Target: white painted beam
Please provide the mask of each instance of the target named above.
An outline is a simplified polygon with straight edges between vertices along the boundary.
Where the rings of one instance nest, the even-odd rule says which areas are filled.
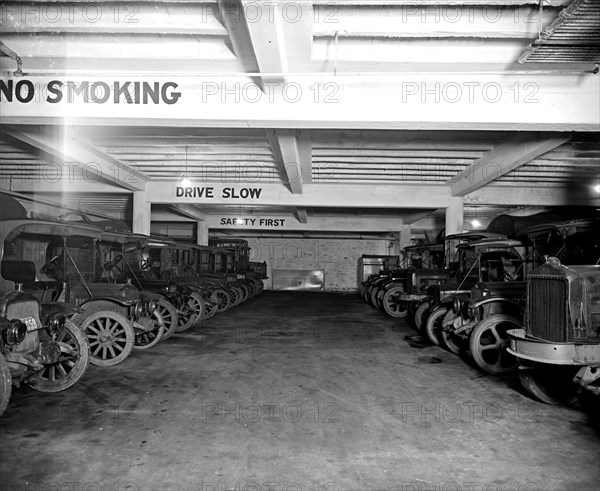
[[[86,193],[90,194],[99,193],[116,193],[120,194],[129,193],[130,191],[124,188],[103,181],[93,180],[85,180],[81,179],[73,180],[66,179],[62,180],[58,180],[36,179],[32,178],[30,179],[0,179],[0,188],[16,192],[31,193],[55,193],[59,194],[66,193]]]
[[[293,209],[295,215],[298,221],[299,222],[304,224],[308,223],[308,217],[306,208],[299,208],[297,207]]]
[[[571,134],[551,134],[525,133],[515,135],[504,143],[499,145],[456,176],[448,182],[451,186],[453,196],[464,196],[486,185],[505,174],[570,140]]]
[[[193,205],[177,204],[171,207],[175,212],[179,213],[184,216],[197,221],[202,221],[206,220],[207,214],[199,209]]]
[[[209,215],[205,223],[210,230],[234,230],[238,231],[247,230],[284,231],[316,231],[331,232],[335,231],[342,232],[352,231],[353,233],[368,232],[394,232],[402,229],[403,225],[402,219],[390,217],[381,218],[369,217],[312,217],[308,223],[301,223],[292,215],[252,214],[232,215],[225,214],[221,215]],[[240,217],[243,223],[236,223]]]
[[[293,130],[284,129],[280,130],[268,129],[266,135],[268,139],[283,182],[288,186],[293,194],[301,194],[303,187],[303,178],[302,169],[307,167],[309,164],[301,162],[301,154],[297,136]]]
[[[201,3],[164,5],[164,2],[152,3],[96,2],[92,4],[81,2],[77,3],[53,2],[4,2],[0,10],[2,17],[2,34],[13,33],[83,33],[87,35],[96,33],[107,34],[137,34],[226,36],[227,32],[216,17],[217,10],[214,4]]]
[[[75,130],[64,128],[60,131],[37,133],[30,130],[16,130],[7,128],[1,130],[8,135],[21,141],[47,154],[66,162],[75,162],[81,167],[84,180],[95,182],[102,179],[113,183],[131,191],[144,190],[148,181],[148,177],[137,171],[127,163],[118,160],[96,148],[82,139]]]
[[[348,75],[288,78],[288,85],[272,86],[270,94],[263,93],[249,79],[223,78],[150,77],[151,84],[175,83],[164,91],[171,104],[164,101],[135,104],[115,103],[111,97],[103,103],[86,102],[80,94],[69,103],[66,97],[58,103],[49,103],[43,97],[43,90],[52,79],[47,77],[28,77],[28,81],[39,88],[30,103],[2,100],[3,124],[65,124],[65,110],[69,115],[69,124],[77,125],[167,127],[190,127],[306,129],[312,128],[437,130],[568,131],[597,131],[600,126],[600,77],[583,73],[544,75],[506,74],[501,77],[489,73],[431,74],[409,74],[356,76]],[[112,89],[115,84],[144,80],[142,78],[105,77],[104,82]],[[81,84],[84,79],[73,77],[72,83]],[[23,77],[13,83],[25,83]]]
[[[392,208],[421,208],[434,209],[446,207],[451,198],[449,186],[443,185],[396,185],[304,184],[302,194],[292,194],[284,184],[261,183],[206,183],[188,188],[182,188],[177,181],[150,181],[148,185],[148,194],[152,202],[167,204],[181,203],[201,205],[226,205],[240,207],[264,206],[311,207]]]

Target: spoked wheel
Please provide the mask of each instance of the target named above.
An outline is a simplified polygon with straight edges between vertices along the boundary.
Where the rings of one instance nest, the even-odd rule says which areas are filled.
[[[518,359],[506,351],[510,341],[507,331],[510,329],[522,328],[521,324],[518,319],[506,314],[496,314],[488,317],[479,322],[472,332],[470,338],[470,349],[475,362],[484,371],[491,374],[501,374],[513,371],[518,367]]]
[[[157,302],[157,311],[162,318],[165,326],[165,330],[163,336],[163,341],[169,338],[176,332],[176,328],[178,324],[178,318],[177,309],[170,302],[163,298],[159,298]]]
[[[215,301],[217,309],[217,314],[226,311],[230,306],[230,297],[228,293],[224,289],[218,288],[213,291],[213,295],[216,301]]]
[[[70,321],[67,320],[63,331],[57,336],[55,340],[60,350],[60,356],[58,362],[44,365],[44,369],[28,380],[27,384],[36,390],[43,392],[56,392],[64,390],[75,384],[83,375],[87,369],[90,361],[90,351],[87,339],[78,327]]]
[[[213,317],[217,312],[217,307],[216,298],[204,302],[206,303],[205,304],[206,310],[204,316],[203,314],[203,319],[209,319]]]
[[[147,323],[153,322],[151,330],[145,331],[140,330],[136,333],[135,338],[134,349],[139,350],[144,350],[149,349],[157,345],[164,338],[165,326],[162,317],[156,310],[150,317],[143,320]]]
[[[440,336],[440,345],[458,356],[466,350],[466,342],[458,335],[454,334],[453,330],[441,328]],[[460,314],[456,314],[451,310],[449,310],[444,317],[442,321],[442,326],[446,325],[457,318]]]
[[[178,324],[175,330],[177,332],[182,332],[187,330],[199,323],[205,310],[205,304],[199,293],[192,292],[186,297],[184,304],[180,310]]]
[[[430,307],[428,302],[422,302],[417,308],[414,315],[414,320],[415,326],[417,330],[424,334],[426,321],[430,313]]]
[[[242,292],[242,302],[245,302],[250,296],[250,290],[249,286],[245,283],[240,283],[238,286],[239,288]]]
[[[580,367],[554,365],[538,363],[534,363],[530,368],[519,369],[519,379],[526,390],[535,398],[545,403],[553,405],[559,405],[563,404],[568,405],[574,404],[577,400],[577,387],[573,380]]]
[[[240,296],[238,290],[234,287],[228,287],[230,288],[226,291],[229,295],[230,299],[230,307],[234,307],[238,305],[240,300]]]
[[[11,378],[10,368],[3,355],[0,352],[0,415],[1,417],[9,403],[12,391],[12,376]]]
[[[441,336],[442,325],[443,319],[447,312],[448,312],[448,308],[444,307],[440,307],[431,314],[428,318],[426,324],[426,333],[430,341],[435,345],[439,345]]]
[[[400,318],[406,317],[408,313],[408,307],[406,302],[400,302],[396,300],[396,295],[404,292],[404,288],[400,286],[395,286],[397,287],[393,287],[386,292],[383,297],[382,303],[384,311],[389,315],[393,317]]]
[[[82,320],[79,324],[80,328],[87,338],[90,349],[90,363],[99,366],[112,366],[120,363],[126,359],[131,353],[133,349],[135,337],[135,332],[128,319],[116,312],[108,311],[101,311],[93,313],[86,317],[85,314],[80,314],[73,318],[75,324],[80,315],[82,315]]]
[[[240,286],[241,285],[235,285],[233,288],[236,290],[238,297],[237,305],[240,305],[244,300],[244,292]]]

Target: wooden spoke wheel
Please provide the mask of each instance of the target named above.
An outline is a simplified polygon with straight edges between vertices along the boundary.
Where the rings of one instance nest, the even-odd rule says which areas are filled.
[[[205,304],[199,293],[191,292],[185,299],[182,306],[180,306],[178,324],[174,331],[178,332],[182,332],[187,330],[199,323],[205,310]]]
[[[0,415],[1,417],[9,403],[12,391],[12,379],[11,375],[10,368],[3,355],[0,352]]]
[[[64,390],[75,384],[84,374],[88,367],[90,360],[90,351],[87,339],[80,329],[74,324],[71,321],[67,320],[63,331],[57,335],[55,340],[60,350],[60,357],[55,363],[45,364],[43,370],[39,372],[34,376],[27,380],[27,384],[36,390],[43,392],[56,392]]]
[[[78,323],[80,328],[88,340],[90,351],[90,363],[99,366],[112,366],[120,363],[126,359],[131,353],[133,349],[135,338],[135,332],[129,320],[121,314],[111,311],[98,311],[86,316],[85,314],[79,314],[73,318],[74,323]],[[76,321],[81,318],[80,322]]]
[[[139,350],[144,350],[149,349],[157,345],[164,338],[165,326],[164,322],[159,312],[155,311],[146,319],[144,319],[144,323],[150,321],[153,327],[149,330],[143,330],[133,329],[136,331],[134,349]]]

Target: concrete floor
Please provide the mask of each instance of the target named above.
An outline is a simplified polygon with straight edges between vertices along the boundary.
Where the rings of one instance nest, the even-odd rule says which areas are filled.
[[[171,490],[236,491],[436,490],[600,490],[600,430],[586,411],[543,405],[522,394],[514,377],[490,378],[453,355],[436,347],[423,347],[404,338],[416,334],[404,321],[395,320],[365,304],[355,294],[333,294],[268,292],[146,352],[136,352],[121,365],[107,369],[92,367],[78,384],[64,393],[43,394],[27,389],[17,389],[1,422],[0,490]]]

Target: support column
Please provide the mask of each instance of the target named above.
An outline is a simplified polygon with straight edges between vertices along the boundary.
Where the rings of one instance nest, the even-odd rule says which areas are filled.
[[[445,235],[448,236],[452,234],[461,233],[463,232],[464,213],[464,203],[462,197],[452,197],[450,204],[446,209],[445,224]],[[446,267],[450,267],[452,262],[456,259],[456,246],[458,241],[446,241],[445,247],[446,251],[445,258],[445,263]]]
[[[197,244],[200,245],[208,245],[208,227],[205,221],[200,220],[196,222],[197,224]]]
[[[452,197],[450,204],[446,209],[445,224],[445,236],[463,232],[464,210],[463,197]]]
[[[147,194],[145,190],[141,191],[134,191],[133,196],[133,214],[132,229],[133,233],[137,233],[149,235],[151,230],[151,205],[147,200]]]
[[[398,234],[397,251],[394,251],[394,254],[398,255],[400,259],[400,263],[405,267],[409,266],[403,263],[405,258],[402,252],[405,248],[411,245],[411,225],[403,225],[401,229]]]

